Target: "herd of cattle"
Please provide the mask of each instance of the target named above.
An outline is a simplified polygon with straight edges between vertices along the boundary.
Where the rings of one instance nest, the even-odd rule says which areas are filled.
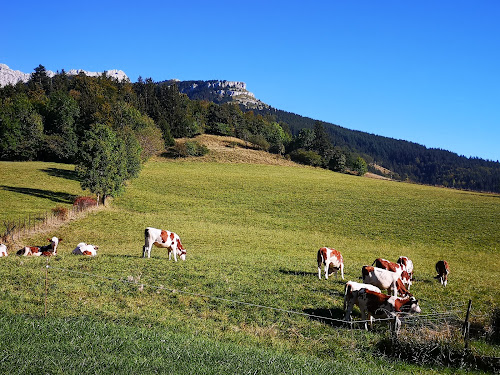
[[[349,281],[345,284],[344,293],[344,321],[351,321],[351,314],[355,304],[360,308],[362,321],[370,321],[371,327],[374,318],[394,318],[397,323],[400,313],[412,313],[421,311],[417,300],[409,291],[413,278],[413,263],[407,256],[401,256],[396,263],[380,258],[376,259],[371,266],[366,265],[362,267],[361,272],[362,283]],[[172,253],[176,262],[178,255],[182,261],[186,259],[186,250],[183,246],[179,237],[176,233],[156,228],[148,227],[144,233],[145,243],[143,247],[142,257],[150,257],[152,245],[168,249],[169,259],[171,259]],[[332,272],[337,276],[339,270],[344,281],[344,261],[340,252],[326,247],[321,247],[317,254],[318,276],[320,280],[323,266],[326,280]],[[16,252],[18,256],[57,256],[57,246],[63,240],[53,236],[47,245],[41,246],[26,246]],[[447,286],[447,278],[450,271],[448,263],[443,259],[436,263],[435,267],[438,274],[435,278],[439,280],[443,286]],[[84,243],[79,243],[71,253],[76,255],[97,256],[97,246]],[[0,244],[0,257],[8,255],[6,244]],[[388,294],[383,294],[381,290],[387,290]]]
[[[421,310],[416,299],[409,291],[413,278],[413,263],[407,256],[400,256],[396,263],[378,257],[371,266],[362,266],[361,273],[362,283],[349,281],[345,284],[344,293],[344,321],[351,321],[351,314],[355,304],[359,307],[361,314],[361,320],[365,322],[365,329],[369,319],[371,327],[374,318],[395,318],[396,324],[400,323],[398,317],[401,313],[419,313]],[[337,276],[339,270],[344,280],[344,261],[340,252],[326,247],[321,247],[317,254],[318,276],[320,280],[323,266],[326,280],[332,272]],[[436,263],[435,267],[438,274],[435,278],[439,280],[443,286],[447,286],[447,278],[450,271],[447,261],[441,260]],[[388,294],[383,294],[381,290],[387,290]]]

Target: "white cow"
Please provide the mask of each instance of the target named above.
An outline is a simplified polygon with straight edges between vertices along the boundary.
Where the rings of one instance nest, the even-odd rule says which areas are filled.
[[[383,290],[387,290],[390,294],[391,292],[395,298],[399,294],[403,296],[411,295],[403,284],[398,273],[375,267],[369,266],[362,266],[362,275],[363,283],[374,285]]]
[[[344,263],[343,258],[340,252],[334,249],[332,249],[325,247],[323,247],[318,250],[317,256],[318,274],[319,279],[321,279],[321,266],[324,265],[325,279],[328,279],[329,271],[331,267],[337,278],[337,271],[340,270],[342,279],[344,279]]]
[[[358,303],[361,313],[361,319],[365,321],[365,329],[368,329],[366,321],[369,317],[370,322],[370,326],[372,329],[373,318],[387,318],[396,317],[396,330],[399,330],[400,322],[398,318],[399,313],[420,313],[421,311],[417,300],[413,297],[399,297],[391,296],[365,289],[361,289],[358,293]]]
[[[186,250],[183,246],[178,235],[176,233],[150,227],[145,228],[145,244],[143,248],[143,253],[142,257],[146,257],[150,258],[150,254],[152,245],[168,249],[169,259],[170,261],[172,253],[174,254],[174,260],[177,261],[177,256],[180,256],[181,260],[185,261],[186,255]]]
[[[98,246],[87,244],[82,242],[81,244],[80,242],[72,252],[72,254],[78,255],[95,256],[97,255]]]
[[[413,279],[413,275],[414,269],[413,263],[408,257],[404,256],[400,256],[398,260],[397,259],[397,263],[402,265],[404,266],[406,271],[410,276],[411,279]]]
[[[344,307],[345,315],[344,320],[349,321],[351,320],[351,315],[354,305],[358,305],[359,308],[358,299],[358,294],[359,290],[363,289],[363,288],[381,293],[381,290],[377,287],[373,285],[355,282],[353,281],[348,281],[345,286],[344,291]]]
[[[0,243],[0,257],[8,256],[7,247],[5,244]]]

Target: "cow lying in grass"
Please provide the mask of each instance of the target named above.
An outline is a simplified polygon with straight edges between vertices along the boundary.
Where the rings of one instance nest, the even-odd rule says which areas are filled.
[[[8,256],[7,247],[5,244],[0,244],[0,257]]]
[[[318,250],[317,256],[318,274],[319,279],[321,279],[321,266],[324,265],[325,279],[329,279],[328,278],[330,271],[335,272],[337,278],[337,273],[340,269],[342,279],[344,279],[344,263],[343,258],[340,252],[334,249],[332,249],[325,247],[323,247]]]
[[[72,252],[72,254],[76,255],[95,256],[97,255],[98,246],[87,244],[82,242],[81,244],[80,242]]]
[[[150,227],[145,228],[145,244],[143,248],[143,253],[142,258],[146,257],[150,258],[151,249],[152,245],[168,249],[169,261],[173,252],[175,262],[177,260],[177,256],[180,256],[181,260],[185,261],[186,255],[186,250],[183,246],[178,235],[176,233]]]
[[[63,240],[56,237],[52,237],[51,239],[47,239],[50,243],[50,244],[38,247],[39,246],[27,246],[17,251],[16,255],[23,256],[57,256],[57,249],[59,242]]]

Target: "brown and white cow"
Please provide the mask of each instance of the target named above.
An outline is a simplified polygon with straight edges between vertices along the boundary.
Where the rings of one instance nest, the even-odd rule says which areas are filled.
[[[50,243],[50,244],[39,247],[42,254],[42,255],[47,256],[56,256],[57,254],[57,249],[59,242],[63,240],[56,237],[52,237],[51,239],[47,239]]]
[[[40,252],[40,247],[32,246],[33,247],[27,246],[24,247],[16,252],[16,255],[23,256],[41,256],[42,254],[41,250]]]
[[[390,296],[366,289],[361,289],[358,293],[358,303],[361,313],[361,319],[365,321],[365,329],[368,329],[366,322],[369,318],[371,329],[374,318],[389,318],[394,317],[398,318],[399,313],[420,313],[421,311],[417,300],[413,297],[398,297]]]
[[[413,263],[408,257],[404,256],[400,256],[397,261],[397,263],[402,265],[404,266],[406,271],[410,276],[410,277],[413,281],[413,276],[414,268]]]
[[[448,274],[450,273],[450,269],[447,261],[445,260],[441,260],[436,263],[435,267],[438,274],[438,275],[434,277],[440,281],[442,285],[446,287],[447,283]]]
[[[358,305],[359,308],[358,299],[358,294],[359,290],[363,289],[363,288],[381,293],[381,290],[377,287],[373,285],[355,282],[353,281],[348,281],[344,288],[344,308],[345,314],[344,321],[350,321],[352,312],[354,305]]]
[[[17,251],[16,255],[25,256],[53,256],[57,255],[57,247],[59,242],[63,240],[56,237],[52,237],[51,239],[46,239],[51,243],[43,246],[27,246]]]
[[[150,258],[150,254],[152,245],[168,249],[169,259],[170,261],[172,253],[174,254],[174,260],[177,261],[177,256],[180,256],[181,260],[185,261],[186,255],[186,250],[183,246],[178,235],[176,233],[160,229],[153,228],[148,226],[145,230],[145,244],[143,248],[143,253],[142,258],[146,257]]]
[[[5,244],[1,243],[0,244],[0,257],[8,256],[7,247]]]
[[[72,252],[72,254],[79,255],[92,256],[96,256],[97,254],[98,246],[87,244],[82,242],[81,244],[80,242]]]
[[[406,267],[398,263],[395,263],[382,258],[378,258],[373,262],[372,266],[375,265],[375,267],[385,269],[399,274],[401,280],[405,286],[409,289],[412,284],[411,277],[406,271]]]
[[[395,297],[399,294],[399,295],[404,296],[411,296],[410,292],[406,288],[403,283],[398,273],[390,271],[376,267],[370,266],[362,266],[362,277],[363,283],[370,284],[376,286],[382,290],[386,290],[390,293]]]
[[[334,249],[323,247],[318,250],[317,256],[318,274],[319,279],[321,279],[321,266],[324,265],[325,279],[328,279],[331,267],[332,272],[335,272],[336,277],[338,277],[337,273],[340,269],[342,279],[344,279],[344,263],[343,258],[340,252]]]

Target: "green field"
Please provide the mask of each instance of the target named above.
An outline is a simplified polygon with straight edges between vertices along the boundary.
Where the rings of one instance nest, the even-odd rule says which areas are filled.
[[[54,234],[62,239],[58,257],[49,260],[47,295],[45,259],[10,257],[1,259],[0,313],[2,320],[0,372],[32,366],[53,373],[274,373],[393,373],[399,369],[412,373],[449,373],[466,372],[457,368],[423,367],[382,357],[377,347],[388,335],[386,326],[378,326],[373,333],[349,329],[341,325],[344,282],[339,279],[317,280],[316,252],[320,246],[334,247],[344,255],[346,280],[358,280],[362,265],[372,263],[378,256],[394,261],[403,254],[414,261],[416,280],[411,290],[421,305],[422,314],[455,312],[464,317],[468,300],[473,300],[473,323],[487,329],[493,309],[500,307],[500,287],[494,282],[500,270],[500,196],[355,177],[312,168],[158,160],[147,162],[141,174],[110,207],[33,238],[25,238],[26,245],[42,244]],[[70,165],[35,163],[0,163],[0,195],[5,219],[71,203],[71,197],[83,195]],[[151,259],[142,259],[143,232],[146,225],[178,232],[188,252],[186,262],[168,261],[167,251],[153,247]],[[37,358],[26,362],[22,352],[30,347],[30,337],[35,338],[35,347],[57,347],[49,364]],[[451,266],[448,287],[444,288],[435,281],[434,263],[445,258]],[[92,259],[70,255],[74,247],[81,241],[99,245],[99,256]],[[500,348],[476,336],[471,343],[472,350],[482,355],[500,356]],[[80,355],[92,358],[77,365]],[[333,318],[321,321],[313,316]],[[43,317],[47,300],[47,318]]]

